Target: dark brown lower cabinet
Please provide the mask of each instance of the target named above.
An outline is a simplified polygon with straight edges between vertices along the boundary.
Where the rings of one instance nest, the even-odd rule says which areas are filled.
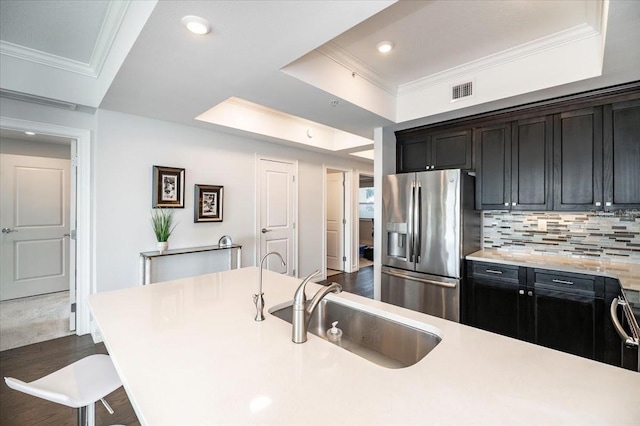
[[[469,288],[467,301],[469,325],[583,357],[604,362],[604,334],[605,320],[604,297],[604,278],[578,274],[560,273],[553,271],[507,265],[469,261],[467,268],[469,275],[467,281]]]
[[[468,316],[470,325],[489,331],[515,338],[526,339],[526,329],[522,326],[526,325],[526,305],[522,299],[524,286],[521,285],[520,269],[524,273],[526,269],[513,266],[474,262],[470,262],[467,266],[470,273],[468,279],[469,287]]]
[[[529,340],[534,343],[557,350],[588,358],[602,361],[602,328],[604,320],[603,313],[604,302],[602,297],[595,297],[595,293],[587,292],[570,292],[553,289],[536,287],[531,297],[530,306],[530,325]]]

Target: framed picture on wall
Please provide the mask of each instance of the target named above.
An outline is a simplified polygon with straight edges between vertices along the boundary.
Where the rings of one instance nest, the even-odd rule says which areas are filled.
[[[223,186],[196,184],[194,194],[194,222],[223,222]]]
[[[153,166],[153,197],[152,208],[184,208],[184,187],[185,169],[181,168],[177,168],[160,166]]]

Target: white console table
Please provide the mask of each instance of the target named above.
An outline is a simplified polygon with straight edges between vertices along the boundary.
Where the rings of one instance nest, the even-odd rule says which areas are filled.
[[[242,246],[234,244],[229,246],[221,246],[215,245],[175,249],[171,249],[162,254],[158,251],[140,252],[140,266],[141,284],[144,285],[159,281],[156,277],[160,271],[154,270],[154,266],[159,267],[158,263],[167,261],[175,258],[182,262],[171,266],[172,271],[169,275],[169,277],[161,280],[184,278],[189,276],[200,275],[205,273],[218,272],[222,270],[236,269],[241,268],[241,252]],[[220,264],[220,259],[215,259],[210,255],[222,254],[222,251],[227,251],[228,256],[223,260],[224,264]]]

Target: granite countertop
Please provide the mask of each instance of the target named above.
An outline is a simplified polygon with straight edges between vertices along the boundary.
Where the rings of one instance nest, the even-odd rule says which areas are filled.
[[[614,261],[567,257],[555,255],[541,254],[534,252],[501,250],[495,249],[483,249],[466,256],[467,260],[509,264],[513,265],[554,270],[573,273],[579,273],[603,276],[618,279],[623,290],[628,291],[640,292],[640,264]]]
[[[635,424],[640,416],[640,374],[366,298],[345,292],[326,296],[330,299],[416,327],[429,329],[443,338],[440,344],[422,360],[407,368],[389,369],[376,365],[309,333],[306,344],[291,343],[291,325],[267,313],[271,309],[289,302],[301,280],[264,271],[265,321],[256,323],[252,294],[256,292],[259,268],[251,267],[92,295],[88,298],[92,313],[139,419],[143,425],[210,424]],[[309,297],[321,287],[309,282],[307,293]]]

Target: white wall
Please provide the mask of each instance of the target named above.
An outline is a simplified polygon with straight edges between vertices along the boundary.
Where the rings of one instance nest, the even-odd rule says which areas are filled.
[[[375,203],[374,226],[374,247],[378,247],[378,250],[374,250],[374,298],[379,301],[381,297],[381,263],[382,257],[381,253],[384,249],[382,246],[382,233],[384,228],[382,220],[382,176],[396,173],[396,142],[395,135],[391,129],[387,128],[375,128],[374,133],[375,161],[374,186],[375,199],[381,201]]]
[[[238,136],[98,109],[95,114],[48,107],[0,97],[0,116],[91,131],[93,148],[91,189],[95,224],[92,245],[96,257],[92,275],[95,282],[90,286],[100,292],[139,285],[139,252],[156,250],[156,242],[149,223],[153,165],[182,167],[186,168],[185,191],[185,209],[177,210],[178,227],[171,239],[171,246],[178,248],[217,243],[221,235],[229,234],[236,243],[243,245],[243,266],[255,265],[255,158],[259,156],[298,160],[299,210],[298,276],[302,276],[321,268],[323,256],[322,214],[324,206],[322,192],[324,175],[323,164],[371,173],[373,167],[370,162],[335,157]],[[193,223],[193,187],[195,183],[225,185],[224,221],[220,223]]]
[[[242,265],[247,266],[255,264],[255,184],[256,180],[255,167],[256,155],[298,161],[298,194],[299,220],[298,275],[303,276],[322,266],[323,254],[322,214],[324,206],[322,191],[324,175],[323,162],[346,168],[371,170],[372,166],[366,162],[343,159],[242,137],[104,110],[97,111],[96,165],[96,206],[97,288],[98,292],[135,286],[139,281],[139,252],[156,250],[156,243],[149,221],[151,207],[152,165],[185,168],[185,209],[176,209],[176,218],[179,223],[170,240],[171,248],[216,244],[222,235],[229,234],[235,243],[243,245]],[[220,223],[193,223],[193,192],[194,184],[224,185],[224,221]]]

